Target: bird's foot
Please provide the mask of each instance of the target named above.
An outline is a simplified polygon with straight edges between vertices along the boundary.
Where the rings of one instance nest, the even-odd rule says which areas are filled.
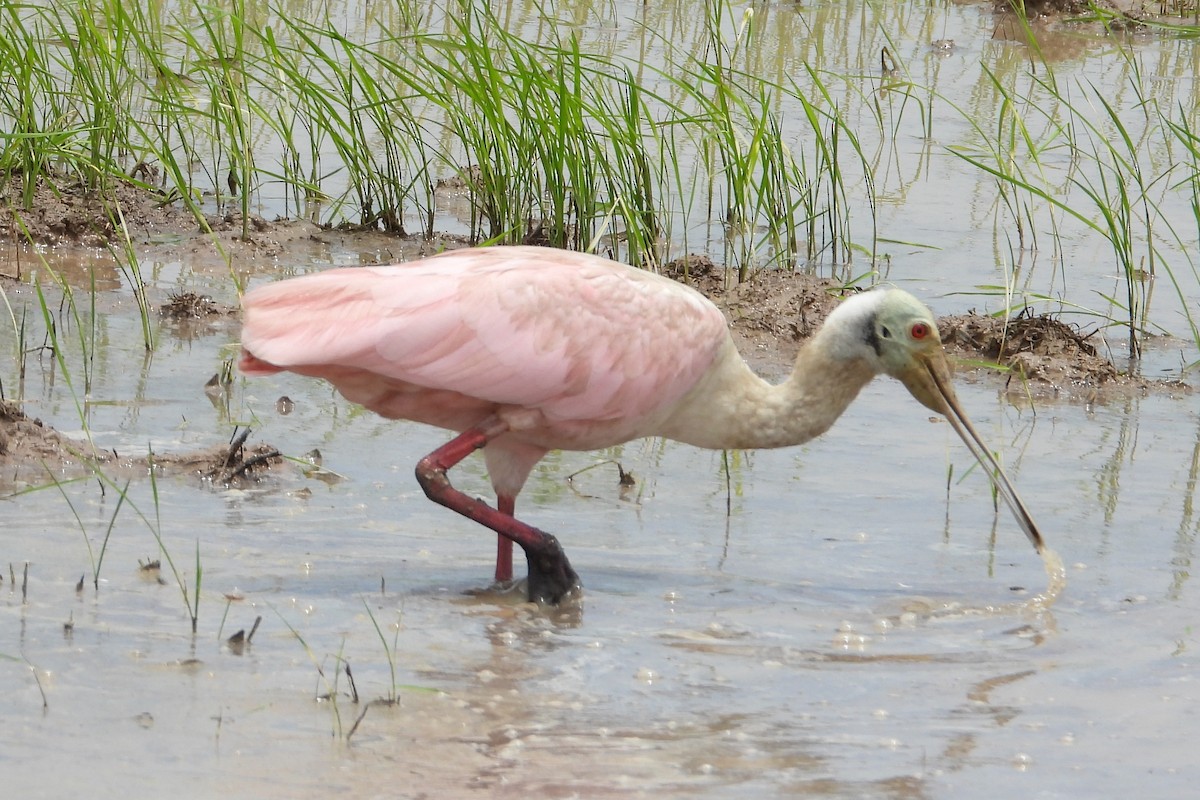
[[[485,589],[471,590],[470,593],[483,597],[488,597],[496,601],[507,603],[520,603],[526,601],[525,580],[511,580],[495,581]]]
[[[527,601],[526,588],[526,580],[497,581],[486,587],[468,588],[463,590],[463,594],[477,599],[483,602],[493,603],[505,606],[520,604]]]
[[[526,550],[526,557],[528,568],[527,590],[529,601],[557,605],[582,588],[577,574],[571,566],[561,546],[556,538],[547,534],[544,542],[535,551],[531,548]]]

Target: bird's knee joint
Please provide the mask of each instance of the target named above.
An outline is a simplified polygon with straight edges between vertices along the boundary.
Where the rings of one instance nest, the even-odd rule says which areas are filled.
[[[446,469],[429,458],[423,458],[418,463],[415,469],[415,477],[427,495],[432,497],[437,490],[449,485],[448,479],[446,475]]]

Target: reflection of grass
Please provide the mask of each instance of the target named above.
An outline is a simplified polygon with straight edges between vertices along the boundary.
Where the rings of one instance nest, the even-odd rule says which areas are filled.
[[[58,334],[59,327],[40,283],[36,285],[36,294],[45,329],[46,341],[45,347],[49,349],[71,396],[82,428],[88,440],[88,451],[95,454],[95,446],[91,439],[91,433],[86,408],[86,396],[90,392],[91,370],[90,366],[95,354],[94,341],[89,341],[84,332],[87,328],[82,324],[77,307],[74,301],[74,294],[65,283],[61,284],[66,288],[64,299],[72,313],[80,338],[85,378],[84,397],[81,398],[72,379],[72,373],[68,366],[67,351]],[[95,320],[94,313],[89,319]],[[92,295],[94,304],[95,291]]]
[[[1185,588],[1193,570],[1197,538],[1200,533],[1200,523],[1197,519],[1197,511],[1195,500],[1200,482],[1200,425],[1193,434],[1192,449],[1182,496],[1182,505],[1179,523],[1176,530],[1173,556],[1171,560],[1173,579],[1166,596],[1171,602],[1179,602],[1186,592]],[[1191,639],[1191,626],[1187,631]]]
[[[436,692],[440,690],[416,685],[397,683],[396,664],[400,627],[398,623],[393,626],[393,635],[389,641],[368,603],[364,599],[364,607],[383,648],[389,671],[390,680],[386,696],[362,702],[345,651],[346,640],[342,639],[337,653],[320,656],[295,627],[275,608],[276,614],[303,648],[309,660],[317,670],[319,685],[316,695],[317,701],[329,703],[333,721],[333,735],[348,740],[352,737],[369,710],[374,705],[392,706],[399,703],[399,692]],[[348,730],[344,730],[339,702],[345,695],[355,705],[361,705],[361,710]],[[325,664],[331,658],[334,664],[331,676]],[[348,684],[346,688],[341,687],[341,678],[344,673]]]
[[[47,466],[45,471],[50,475],[52,483],[58,490],[67,504],[83,536],[92,570],[94,588],[99,591],[99,575],[116,520],[126,499],[129,485],[128,480],[118,493],[118,500],[105,531],[98,553],[94,550],[86,527],[73,503],[64,488],[64,483],[58,480]]]
[[[163,539],[162,532],[159,496],[153,453],[148,454],[149,467],[148,471],[154,507],[154,521],[152,525],[146,520],[157,543],[161,554],[165,558],[179,589],[191,621],[192,632],[197,633],[199,605],[203,572],[200,556],[200,546],[199,539],[196,540],[193,578],[194,582],[194,593],[190,593],[187,582],[180,572]]]
[[[1174,189],[1182,187],[1194,198],[1200,196],[1200,169],[1194,168],[1177,180],[1178,165],[1172,161],[1161,163],[1157,153],[1182,144],[1197,165],[1200,159],[1183,112],[1178,123],[1143,92],[1144,85],[1135,65],[1129,82],[1144,126],[1134,130],[1101,88],[1089,83],[1069,87],[1056,81],[1048,66],[1046,77],[1030,76],[1027,97],[987,73],[1001,99],[1001,124],[994,135],[971,120],[983,148],[952,148],[953,152],[981,171],[994,177],[1005,207],[1017,230],[1017,247],[1036,249],[1037,203],[1041,203],[1109,242],[1121,280],[1119,294],[1104,295],[1109,323],[1127,328],[1130,357],[1140,357],[1142,335],[1158,327],[1150,318],[1150,303],[1156,278],[1165,276],[1177,293],[1192,340],[1200,346],[1200,331],[1187,299],[1200,280],[1186,241],[1192,234],[1176,226],[1196,226],[1196,218],[1174,222],[1164,203]],[[1052,150],[1070,152],[1072,161],[1058,179],[1044,164],[1045,155]],[[1173,267],[1170,253],[1178,253],[1192,275],[1185,285],[1178,267]],[[1056,245],[1062,229],[1052,213],[1049,224]],[[1042,132],[1035,132],[1029,118],[1042,120]],[[1012,286],[1003,288],[1011,296]]]
[[[101,342],[102,318],[97,309],[96,270],[90,270],[85,309],[81,307],[76,288],[57,270],[52,267],[41,250],[36,247],[25,221],[17,214],[13,222],[38,258],[38,275],[45,274],[60,292],[57,313],[53,311],[40,281],[36,284],[38,304],[45,327],[46,344],[42,347],[51,352],[73,396],[83,430],[88,431],[87,407],[91,399],[97,352]],[[105,203],[105,214],[120,239],[119,244],[108,243],[109,252],[129,283],[138,307],[144,346],[147,352],[153,351],[154,343],[151,324],[153,313],[146,295],[146,286],[141,273],[138,254],[125,226],[120,204],[114,200],[112,204]],[[67,363],[67,339],[59,337],[63,329],[74,330],[78,348],[78,363],[82,377],[82,400],[76,392]],[[25,370],[25,358],[29,351],[26,341],[25,307],[19,323],[6,294],[4,298],[14,330],[17,334],[19,370],[23,378]]]

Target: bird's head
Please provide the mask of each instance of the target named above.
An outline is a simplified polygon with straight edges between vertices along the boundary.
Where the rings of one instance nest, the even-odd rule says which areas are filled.
[[[944,355],[935,317],[929,309],[912,295],[899,289],[880,288],[851,296],[833,311],[822,330],[820,349],[837,359],[862,360],[868,363],[876,374],[885,374],[900,380],[920,403],[940,414],[947,413],[946,397],[938,388],[939,383],[950,391],[951,370]]]
[[[901,381],[915,398],[925,406],[939,414],[948,415],[957,403],[951,383],[952,371],[944,353],[935,317],[927,307],[909,293],[896,289],[880,290],[875,311],[866,324],[868,328],[864,333],[878,360],[881,371]]]
[[[1018,523],[1039,552],[1044,547],[1041,535],[1015,489],[961,407],[952,386],[950,367],[943,350],[935,318],[930,310],[912,295],[897,289],[881,289],[856,295],[842,304],[826,323],[836,341],[829,346],[843,357],[863,357],[874,364],[876,371],[898,379],[920,403],[946,418],[975,457],[987,470],[997,490],[1013,511]]]

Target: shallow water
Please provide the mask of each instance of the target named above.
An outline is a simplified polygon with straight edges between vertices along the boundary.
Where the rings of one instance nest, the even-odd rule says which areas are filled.
[[[655,797],[1191,797],[1196,782],[1198,594],[1190,580],[1200,520],[1193,507],[1200,460],[1200,419],[1194,398],[1154,395],[1099,404],[1008,405],[990,381],[960,384],[959,395],[1067,566],[1067,589],[1047,614],[1011,610],[1046,587],[1044,568],[1004,509],[996,516],[986,482],[954,435],[891,382],[874,383],[826,437],[795,450],[730,454],[728,475],[721,455],[663,442],[637,442],[604,454],[553,454],[530,481],[518,512],[561,537],[586,586],[579,608],[551,615],[504,597],[466,595],[489,578],[493,538],[424,499],[411,475],[414,462],[446,437],[422,426],[385,422],[347,405],[321,385],[291,377],[235,383],[229,402],[210,403],[202,391],[238,338],[234,321],[183,329],[156,321],[159,346],[145,359],[134,307],[121,274],[102,258],[52,263],[84,288],[96,277],[99,328],[85,423],[97,445],[127,453],[188,451],[226,441],[235,422],[296,458],[317,447],[331,476],[319,479],[288,465],[252,489],[215,489],[188,477],[133,483],[123,506],[91,480],[4,498],[0,568],[0,690],[7,699],[0,735],[0,778],[13,797],[168,793],[197,797]],[[880,231],[894,243],[887,278],[918,291],[941,313],[999,301],[948,295],[1003,281],[1012,255],[996,219],[994,185],[909,130],[880,161]],[[889,3],[888,31],[860,19],[874,4],[815,4],[786,17],[783,5],[769,10],[791,48],[763,59],[780,70],[812,56],[868,73],[884,40],[920,79],[990,115],[979,64],[1018,77],[1029,58],[1019,45],[991,39],[994,22],[976,6]],[[81,436],[82,367],[70,323],[58,315],[71,372],[65,376],[45,351],[30,353],[22,385],[14,339],[1,334],[0,380],[33,416]],[[1112,259],[1096,236],[1067,230],[1060,255],[1025,253],[1020,280],[1081,303],[1114,287]],[[234,303],[228,271],[215,257],[157,247],[142,262],[154,303],[185,289]],[[1099,39],[1072,40],[1058,67],[1073,76],[1122,86],[1122,54]],[[192,593],[197,555],[203,570],[197,635],[193,636],[176,576],[164,565],[161,585],[137,563],[162,556],[154,528]],[[352,248],[290,249],[271,269],[291,271],[360,260]],[[1137,51],[1157,76],[1188,60],[1182,42],[1145,40]],[[5,298],[37,331],[41,313],[29,285],[4,285]],[[1196,357],[1189,345],[1163,344],[1146,369],[1158,375]],[[461,487],[486,495],[482,466],[473,458],[454,474]],[[639,482],[623,497],[611,464],[566,477],[606,459],[617,459]],[[965,123],[938,117],[938,143],[953,144],[966,134]],[[250,647],[235,653],[224,638],[263,619]],[[115,514],[96,590],[84,530],[97,556]],[[946,59],[926,49],[929,38],[955,38],[960,48]],[[594,26],[636,44],[637,25]],[[351,698],[342,663],[350,663],[360,701]],[[281,394],[296,403],[288,416],[275,411]]]
[[[1198,522],[1192,507],[1200,427],[1193,400],[1151,397],[1092,407],[1063,404],[1022,411],[1000,402],[992,386],[964,384],[960,395],[986,437],[999,449],[1048,539],[1068,564],[1068,589],[1048,614],[987,613],[1044,589],[1043,566],[1006,513],[993,515],[988,488],[961,445],[891,382],[876,382],[825,438],[798,449],[733,455],[728,489],[720,455],[670,443],[638,442],[605,454],[556,454],[534,475],[520,510],[531,522],[559,532],[587,588],[576,612],[552,615],[506,598],[466,596],[489,576],[492,538],[425,500],[410,474],[413,462],[445,438],[437,431],[356,412],[315,383],[284,377],[237,385],[232,416],[256,419],[256,436],[298,456],[316,447],[341,481],[321,481],[285,467],[253,490],[212,490],[189,478],[163,479],[157,507],[165,548],[190,586],[198,547],[203,571],[199,633],[192,637],[180,590],[168,568],[162,586],[139,572],[136,562],[159,556],[151,529],[127,507],[118,515],[94,591],[81,527],[56,489],[5,501],[5,551],[18,583],[0,586],[0,689],[9,700],[0,736],[0,770],[12,792],[34,796],[166,791],[248,797],[389,796],[708,797],[809,795],[859,797],[1186,796],[1194,780],[1189,743],[1199,732],[1194,681],[1198,594],[1189,579]],[[92,433],[102,447],[180,449],[223,437],[227,420],[199,392],[232,329],[158,352],[141,382],[151,387],[136,404],[93,406]],[[92,483],[64,487],[97,550],[115,507]],[[604,458],[616,458],[639,479],[633,495],[622,498],[612,465],[565,477]],[[99,377],[96,398],[129,397],[131,375],[111,369]],[[262,615],[262,626],[243,653],[221,642]],[[460,486],[485,493],[481,466],[472,459],[458,471]],[[131,502],[153,520],[156,506],[145,483],[130,487]],[[71,410],[49,401],[37,413],[68,429]],[[349,662],[361,702],[351,701],[340,661]],[[367,702],[388,697],[396,686],[397,705],[373,704],[347,740]],[[274,411],[282,393],[296,402],[289,416]],[[25,561],[31,564],[25,603],[19,586]]]

